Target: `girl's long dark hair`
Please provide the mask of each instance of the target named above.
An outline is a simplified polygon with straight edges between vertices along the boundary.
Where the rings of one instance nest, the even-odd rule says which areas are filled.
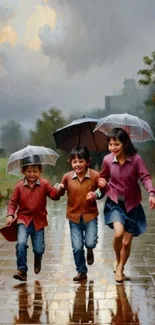
[[[109,143],[111,139],[115,139],[114,140],[118,139],[123,145],[124,152],[126,156],[132,156],[136,154],[137,153],[137,149],[136,149],[131,141],[131,140],[128,134],[124,129],[120,128],[114,128],[108,133],[107,138],[107,142]]]

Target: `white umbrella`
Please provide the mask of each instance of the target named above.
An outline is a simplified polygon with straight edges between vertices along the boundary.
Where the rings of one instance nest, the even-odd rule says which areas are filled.
[[[148,123],[145,121],[136,116],[128,114],[129,113],[126,113],[122,114],[112,114],[108,116],[101,118],[97,124],[94,130],[94,132],[98,130],[106,134],[107,134],[114,128],[118,127],[122,128],[127,131],[132,141],[139,142],[143,142],[151,140],[155,140],[154,137],[153,133]]]
[[[40,164],[44,165],[47,164],[55,166],[57,160],[59,156],[54,150],[41,146],[34,146],[28,145],[28,146],[12,154],[9,158],[7,168],[7,172],[14,175],[18,176],[20,171],[21,166],[33,164]]]

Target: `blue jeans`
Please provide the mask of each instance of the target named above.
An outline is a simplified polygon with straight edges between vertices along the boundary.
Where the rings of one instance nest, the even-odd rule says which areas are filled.
[[[74,258],[75,263],[77,272],[80,273],[87,273],[87,270],[85,258],[84,246],[87,248],[95,248],[97,243],[98,237],[98,219],[96,218],[86,223],[84,223],[84,221],[82,217],[81,216],[80,223],[78,224],[73,222],[69,220],[70,232],[71,236],[71,240]]]
[[[44,252],[45,247],[44,238],[44,228],[40,229],[39,231],[35,231],[34,225],[32,221],[27,228],[23,223],[21,223],[17,225],[17,240],[16,249],[17,265],[17,269],[20,270],[28,271],[27,262],[27,252],[28,244],[27,246],[29,234],[30,235],[32,244],[33,252],[35,255],[37,259],[42,259],[42,255]]]

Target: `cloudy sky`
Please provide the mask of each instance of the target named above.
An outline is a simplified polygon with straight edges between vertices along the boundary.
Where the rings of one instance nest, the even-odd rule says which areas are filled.
[[[119,92],[123,86],[124,78],[137,78],[137,71],[143,66],[142,59],[144,55],[150,55],[155,49],[154,37],[155,33],[155,22],[154,18],[155,8],[155,0],[148,0],[46,0],[0,0],[0,121],[13,117],[26,126],[31,126],[40,115],[42,110],[47,110],[53,106],[62,110],[65,116],[74,110],[84,109],[87,114],[92,107],[104,108],[104,96]]]

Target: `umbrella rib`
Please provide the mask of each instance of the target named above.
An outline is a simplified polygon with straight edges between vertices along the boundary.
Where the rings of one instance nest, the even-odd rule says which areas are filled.
[[[96,149],[98,153],[98,148],[94,135],[93,131],[89,123],[88,123],[91,134],[96,148]]]
[[[78,140],[78,146],[80,146],[81,139],[82,127],[80,125],[80,130]]]

